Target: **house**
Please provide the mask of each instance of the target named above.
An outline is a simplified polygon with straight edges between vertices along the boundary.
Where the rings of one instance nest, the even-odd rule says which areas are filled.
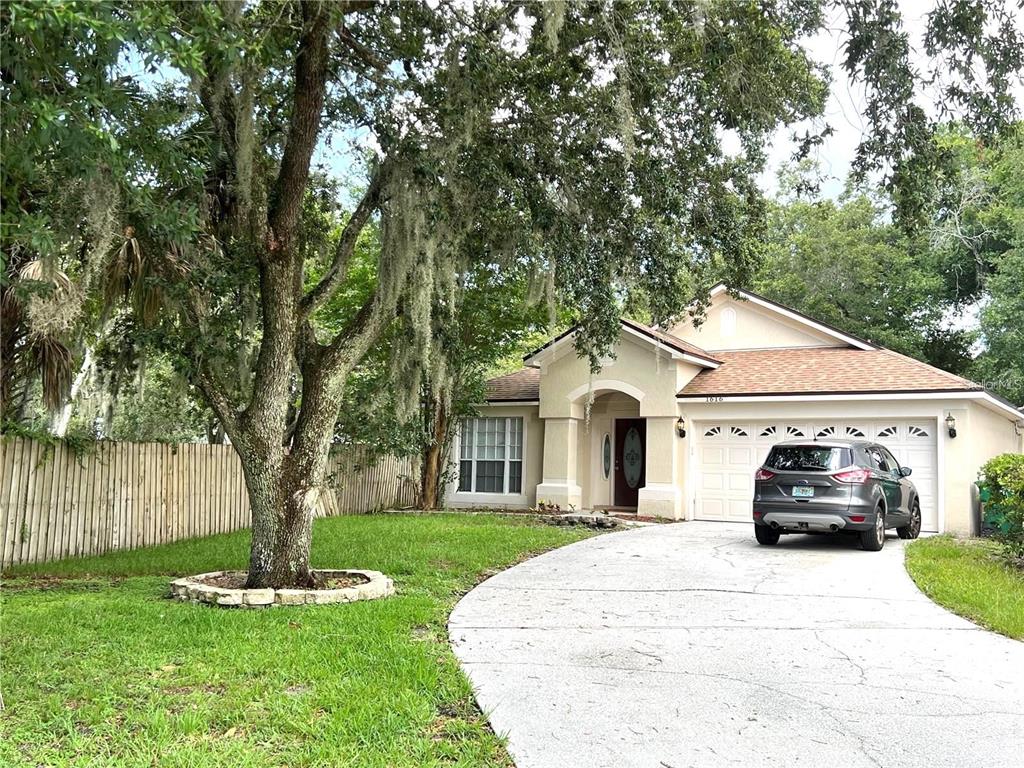
[[[851,335],[753,293],[715,286],[704,322],[696,327],[688,318],[664,331],[623,319],[619,340],[596,374],[575,354],[571,329],[526,357],[523,370],[488,381],[488,396],[478,418],[463,421],[452,454],[458,464],[445,501],[451,506],[526,508],[544,501],[578,509],[625,508],[646,515],[685,520],[750,521],[754,474],[773,442],[786,439],[867,438],[885,444],[912,473],[922,504],[922,530],[971,533],[972,486],[980,466],[993,455],[1024,449],[1024,413],[975,383]]]

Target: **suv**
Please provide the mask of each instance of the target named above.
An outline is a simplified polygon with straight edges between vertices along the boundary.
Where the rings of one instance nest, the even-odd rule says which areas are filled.
[[[883,549],[886,529],[895,527],[901,539],[917,539],[922,524],[918,492],[909,478],[912,469],[900,466],[888,449],[881,445],[865,441],[790,441],[776,444],[755,476],[753,515],[756,540],[763,545],[775,545],[782,534],[822,532],[857,532],[864,550],[877,551]]]

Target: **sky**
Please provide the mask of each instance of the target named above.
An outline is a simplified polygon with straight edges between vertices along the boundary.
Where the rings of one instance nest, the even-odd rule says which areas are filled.
[[[842,66],[844,35],[844,13],[839,9],[828,10],[825,27],[803,43],[814,60],[828,67],[832,78],[830,92],[822,118],[812,123],[801,123],[779,129],[769,143],[767,167],[758,180],[767,194],[774,194],[778,189],[778,171],[791,161],[795,147],[791,137],[794,133],[802,134],[806,129],[819,130],[826,122],[834,132],[810,156],[817,161],[823,177],[820,192],[821,197],[837,199],[844,190],[856,149],[865,130],[863,88],[850,80]],[[332,133],[318,148],[313,160],[338,179],[357,181],[352,172],[361,168],[361,149],[367,145],[367,134],[348,131]],[[934,6],[933,0],[899,0],[898,4],[914,51],[913,64],[924,69],[929,62],[921,50],[927,15]],[[922,91],[921,104],[934,112],[937,96]],[[738,151],[738,142],[728,137],[724,140],[725,151]],[[1024,105],[1024,87],[1017,83],[1018,101]],[[1024,11],[1019,15],[1024,29]],[[1014,0],[1006,0],[1012,6]]]
[[[822,176],[820,196],[836,200],[844,190],[857,147],[865,130],[863,88],[850,80],[842,66],[844,35],[844,15],[841,9],[832,8],[827,13],[825,26],[815,35],[806,39],[804,44],[811,57],[828,68],[832,81],[823,116],[814,122],[804,122],[778,129],[768,145],[768,164],[758,180],[763,190],[770,195],[778,191],[778,172],[792,159],[795,146],[791,138],[794,133],[803,134],[806,130],[819,131],[826,122],[833,132],[810,156],[817,161]],[[315,151],[313,163],[342,182],[343,188],[356,187],[363,182],[363,152],[374,144],[368,131],[347,129],[327,132]],[[935,5],[934,0],[897,0],[914,51],[913,63],[924,70],[928,62],[921,49],[927,14]],[[144,74],[141,62],[128,57],[125,63],[128,69],[155,83],[174,79],[173,71],[163,69],[153,74]],[[921,91],[921,105],[935,113],[938,95]],[[723,146],[727,152],[739,151],[739,142],[733,137],[723,136]],[[1018,82],[1015,87],[1018,103],[1024,104],[1024,85]],[[1024,30],[1024,11],[1018,11],[1019,24]],[[1007,6],[1014,7],[1014,0],[1006,0]]]

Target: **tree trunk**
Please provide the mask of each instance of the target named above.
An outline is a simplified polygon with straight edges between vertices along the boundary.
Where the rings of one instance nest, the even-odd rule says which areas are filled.
[[[312,584],[309,561],[313,522],[325,480],[328,459],[340,402],[342,386],[349,367],[329,372],[321,365],[321,357],[315,354],[302,361],[302,405],[291,443],[291,452],[285,456],[276,476],[279,480],[275,523],[272,536],[266,531],[271,543],[269,559],[259,561],[262,585],[276,588],[297,586],[306,588]],[[254,517],[253,552],[255,557],[257,543]],[[253,566],[251,562],[249,581],[254,582]]]
[[[54,436],[63,438],[66,434],[76,399],[89,373],[93,363],[93,346],[87,346],[82,364],[73,381],[67,401],[53,417],[51,423],[51,432]]]
[[[315,479],[296,474],[294,470],[287,470],[283,479],[282,516],[277,529],[269,577],[269,585],[275,588],[288,587],[312,587],[312,580],[310,569],[310,550],[312,534],[312,524],[316,511],[323,478]]]
[[[247,587],[260,588],[271,586],[271,569],[275,544],[284,506],[281,490],[281,462],[279,457],[284,449],[278,449],[277,453],[250,449],[236,443],[234,446],[242,464],[251,511],[251,543]]]
[[[416,507],[426,510],[436,509],[439,505],[443,467],[448,428],[447,410],[444,403],[432,397],[426,402],[430,412],[429,439],[423,450],[420,490]]]
[[[254,588],[308,587],[312,584],[309,561],[312,525],[325,479],[327,463],[340,397],[337,386],[332,387],[314,372],[307,371],[303,378],[303,404],[289,453],[284,446],[284,431],[265,430],[261,444],[234,444],[243,465],[252,514],[252,539],[247,586]]]
[[[215,418],[208,418],[205,427],[206,437],[208,443],[212,445],[222,445],[225,441],[225,431],[223,425]]]

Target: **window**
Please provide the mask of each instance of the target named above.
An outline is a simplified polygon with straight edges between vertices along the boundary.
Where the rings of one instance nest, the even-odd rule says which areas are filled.
[[[869,448],[868,453],[877,469],[886,473],[893,473],[898,471],[898,463],[893,457],[889,451],[880,446]]]
[[[899,463],[890,451],[883,446],[879,446],[879,450],[883,458],[886,462],[891,472],[899,472]]]
[[[773,447],[764,465],[772,469],[784,471],[833,471],[850,465],[852,461],[850,450],[846,448],[817,446],[812,445],[800,446],[788,446],[783,445]]]
[[[508,494],[517,494],[522,492],[522,453],[523,423],[521,417],[489,417],[473,419],[463,419],[462,424],[460,451],[459,492]]]

